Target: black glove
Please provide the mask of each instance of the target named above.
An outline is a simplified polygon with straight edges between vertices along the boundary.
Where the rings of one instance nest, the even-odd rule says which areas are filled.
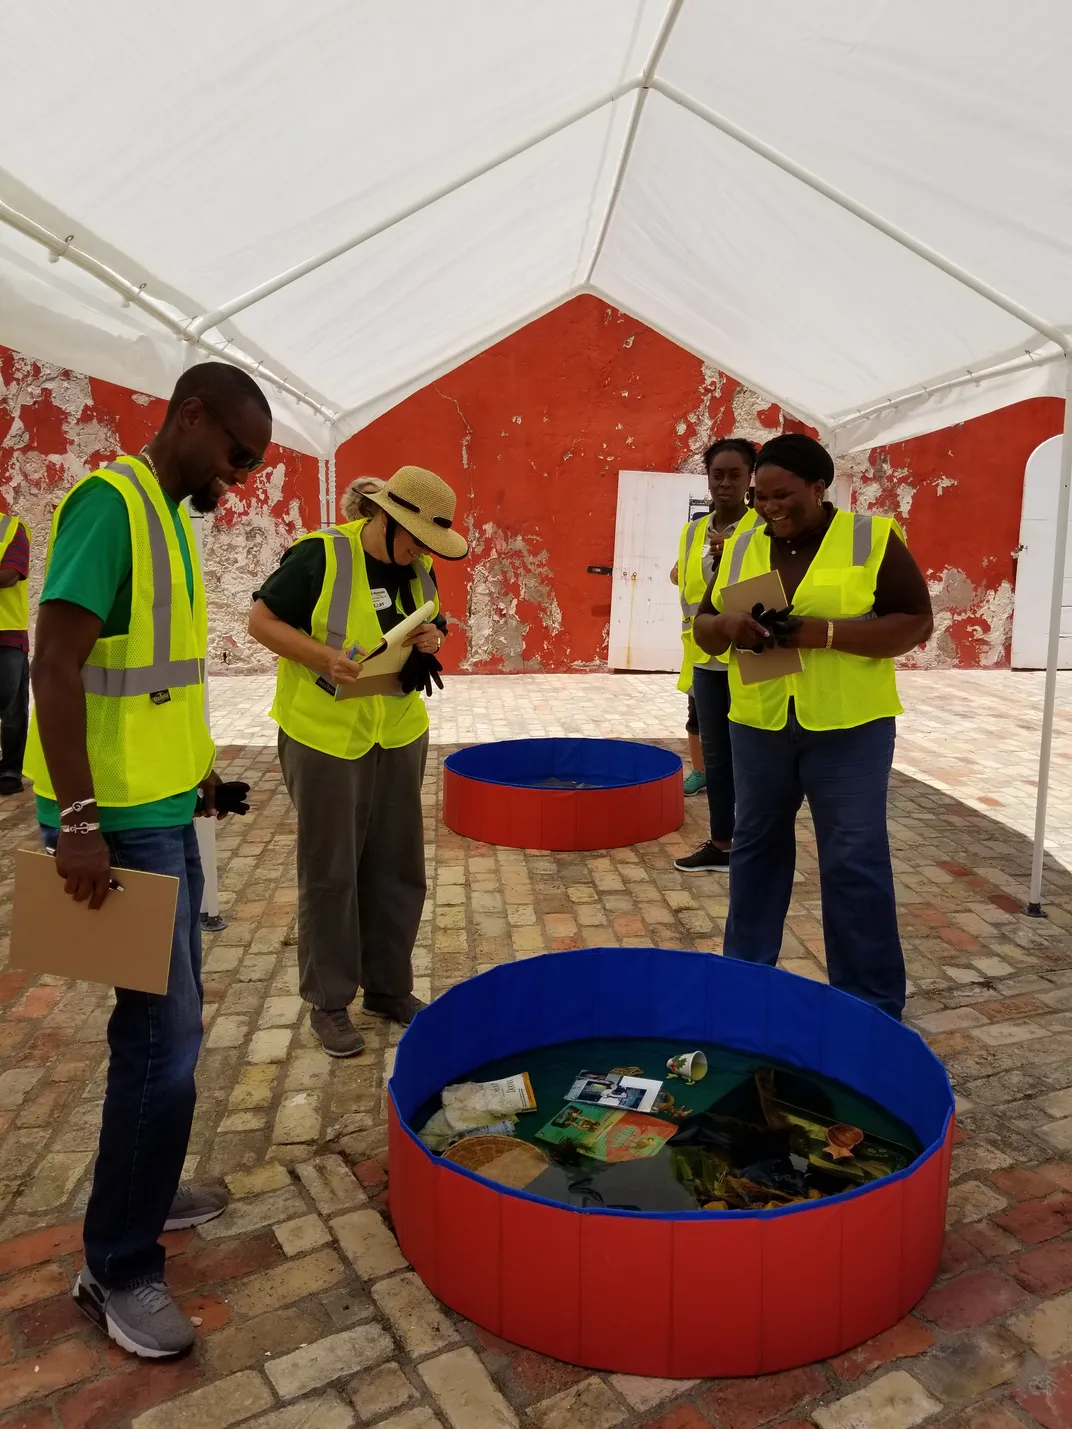
[[[752,609],[753,618],[768,630],[768,639],[764,642],[765,648],[772,648],[776,645],[784,644],[787,637],[801,627],[803,623],[802,619],[792,614],[792,604],[780,611],[767,610],[758,605]]]
[[[765,648],[774,648],[775,640],[769,629],[766,638],[751,645],[740,644],[739,648],[758,654]],[[767,628],[766,616],[771,613],[765,611],[762,603],[757,603],[752,608],[750,613],[753,619]]]
[[[250,784],[240,781],[220,782],[215,789],[215,809],[218,814],[229,814],[246,815],[250,807],[247,798],[250,788]],[[200,815],[204,806],[203,798],[199,793],[196,804],[195,813]]]
[[[420,689],[429,698],[433,693],[433,682],[441,691],[444,685],[439,675],[443,668],[435,655],[425,653],[414,647],[399,675],[402,692],[407,694]]]

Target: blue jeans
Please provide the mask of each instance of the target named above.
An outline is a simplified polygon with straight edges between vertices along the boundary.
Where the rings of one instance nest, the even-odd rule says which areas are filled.
[[[710,839],[717,844],[729,845],[734,836],[735,816],[735,789],[729,715],[730,700],[728,675],[724,666],[715,671],[699,666],[693,669],[693,694],[698,720],[700,741],[703,753],[710,824]]]
[[[726,956],[773,966],[777,963],[792,892],[795,859],[795,818],[805,796],[809,802],[816,835],[827,968],[831,985],[869,1002],[899,1020],[905,1002],[905,970],[898,930],[886,817],[887,792],[895,739],[895,719],[885,717],[847,730],[809,731],[798,723],[791,703],[786,727],[776,732],[730,723],[737,794],[737,818],[730,864],[730,899],[724,946]]]
[[[196,1102],[195,1072],[202,1036],[202,1005],[200,912],[204,878],[193,824],[180,827],[124,831],[106,834],[115,867],[177,877],[179,884],[167,993],[159,995],[117,988],[108,1033],[110,1056],[99,1146],[84,1226],[85,1258],[90,1271],[107,1289],[123,1288],[141,1280],[162,1276],[165,1256],[158,1240],[182,1174]],[[42,829],[44,845],[55,848],[57,830]]]

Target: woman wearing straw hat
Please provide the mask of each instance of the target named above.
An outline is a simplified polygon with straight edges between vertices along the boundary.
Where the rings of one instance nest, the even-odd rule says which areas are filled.
[[[431,555],[458,561],[469,551],[466,540],[452,529],[456,495],[437,475],[418,467],[403,467],[387,482],[360,493],[376,514],[300,537],[255,595],[249,629],[255,639],[279,656],[273,716],[279,725],[279,753],[283,776],[298,817],[298,955],[301,995],[312,1006],[311,1029],[331,1056],[351,1056],[363,1050],[363,1038],[350,1019],[349,1007],[362,987],[364,1011],[407,1026],[423,1005],[413,994],[412,953],[425,898],[424,836],[420,794],[427,754],[428,718],[419,690],[429,693],[441,667],[436,657],[445,635]],[[428,601],[434,617],[406,637],[412,651],[400,674],[368,681],[375,692],[338,700],[335,691],[358,680],[362,655],[375,648],[384,634]]]

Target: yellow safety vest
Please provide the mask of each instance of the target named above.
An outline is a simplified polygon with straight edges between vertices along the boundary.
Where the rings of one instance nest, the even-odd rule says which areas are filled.
[[[712,656],[700,649],[693,634],[693,625],[709,583],[702,568],[713,514],[698,517],[684,526],[680,538],[678,564],[678,582],[682,617],[681,636],[683,647],[683,660],[677,688],[684,693],[690,693],[692,686],[692,673],[694,666],[728,662],[728,655]],[[737,524],[733,534],[754,527],[757,518],[754,509],[749,508]]]
[[[124,498],[130,526],[132,558],[131,611],[128,633],[97,639],[81,672],[86,704],[86,743],[96,800],[101,807],[129,807],[161,800],[194,790],[212,767],[215,750],[204,716],[204,681],[207,640],[207,616],[203,581],[193,532],[185,507],[179,509],[193,574],[193,603],[188,594],[185,568],[170,508],[152,472],[136,458],[125,456],[84,477],[61,502],[53,515],[45,571],[65,507],[72,493],[91,477],[107,481]],[[56,798],[41,744],[35,712],[31,722],[25,768],[39,796]]]
[[[359,759],[375,745],[395,749],[412,743],[423,735],[429,723],[423,700],[416,691],[405,695],[372,695],[336,702],[333,688],[325,678],[303,664],[280,657],[272,716],[291,739],[338,758]],[[306,534],[300,540],[320,540],[324,544],[326,567],[322,591],[312,614],[311,638],[340,651],[356,644],[369,651],[381,641],[382,634],[370,589],[361,538],[366,519]],[[439,614],[438,592],[431,575],[431,557],[422,556],[414,563],[411,590],[414,609],[430,600]],[[404,614],[400,593],[396,608]]]
[[[730,720],[760,729],[779,730],[786,725],[789,699],[794,699],[796,717],[805,729],[825,730],[849,728],[903,712],[897,693],[894,660],[870,658],[827,649],[800,649],[803,672],[746,685],[741,682],[736,651],[730,650]],[[877,578],[891,533],[904,540],[902,529],[893,518],[837,511],[811,564],[792,598],[794,614],[826,620],[866,619],[873,610]],[[771,570],[770,541],[764,524],[736,534],[725,545],[716,581],[715,604],[722,588]]]
[[[27,631],[29,622],[29,603],[28,580],[20,579],[12,586],[0,588],[0,631]],[[25,529],[28,541],[33,541],[28,527],[19,517],[8,514],[0,517],[0,563],[18,532],[20,525]]]

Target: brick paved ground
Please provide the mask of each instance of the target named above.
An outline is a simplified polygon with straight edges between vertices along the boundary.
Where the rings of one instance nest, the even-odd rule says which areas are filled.
[[[205,940],[206,1041],[199,1072],[200,1096],[188,1172],[227,1179],[236,1201],[222,1220],[169,1238],[170,1282],[201,1327],[198,1350],[178,1365],[136,1365],[86,1326],[68,1300],[102,1094],[108,997],[100,989],[0,968],[0,1429],[103,1429],[132,1422],[140,1429],[313,1429],[525,1426],[529,1429],[760,1429],[904,1429],[919,1422],[950,1429],[1072,1426],[1072,874],[1051,866],[1048,922],[1028,921],[1017,912],[1026,890],[1038,679],[1030,675],[914,673],[905,679],[906,703],[891,812],[902,926],[913,991],[908,1014],[949,1067],[961,1100],[949,1233],[940,1279],[913,1316],[872,1343],[826,1364],[755,1380],[681,1383],[596,1375],[514,1348],[442,1310],[407,1269],[389,1232],[383,1113],[394,1038],[369,1025],[369,1053],[351,1062],[328,1061],[313,1044],[295,991],[293,821],[275,764],[263,680],[216,681],[212,698],[226,769],[256,784],[253,813],[220,829],[220,885],[229,927]],[[682,835],[609,855],[531,855],[464,844],[437,824],[439,760],[454,743],[518,733],[615,733],[678,742],[683,704],[666,678],[579,677],[452,681],[436,701],[435,752],[426,788],[431,894],[417,949],[418,991],[426,996],[498,962],[578,945],[635,942],[718,950],[727,897],[723,878],[677,876],[671,859],[700,838],[701,806],[692,800]],[[803,826],[797,894],[789,921],[785,966],[810,977],[823,976],[814,848]],[[1072,863],[1072,738],[1063,720],[1058,726],[1053,847]],[[12,850],[34,837],[28,799],[1,805],[0,919],[7,927]]]

